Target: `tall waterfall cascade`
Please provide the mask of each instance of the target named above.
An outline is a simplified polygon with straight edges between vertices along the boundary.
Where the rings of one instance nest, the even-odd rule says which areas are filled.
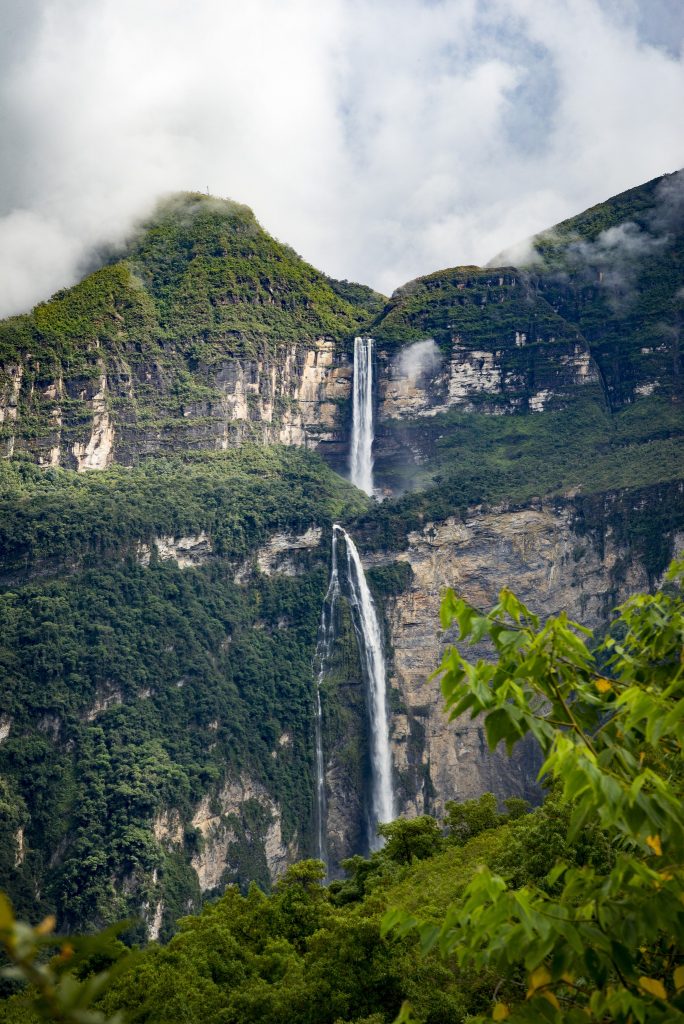
[[[393,820],[394,814],[394,798],[386,687],[386,669],[380,624],[357,548],[350,535],[336,523],[333,527],[331,576],[322,609],[316,653],[317,679],[315,699],[315,747],[317,856],[328,866],[326,829],[327,811],[321,691],[335,641],[335,609],[341,590],[338,562],[338,540],[340,536],[345,540],[348,594],[352,612],[352,618],[367,689],[367,707],[370,730],[371,789],[367,829],[368,848],[372,851],[380,848],[382,844],[376,833],[377,824]]]
[[[349,534],[337,525],[334,529],[344,536],[346,549],[349,589],[354,623],[367,686],[367,706],[370,729],[371,779],[371,796],[370,819],[368,825],[368,843],[371,850],[378,849],[382,844],[376,834],[376,824],[391,821],[394,816],[394,803],[391,754],[386,689],[386,669],[380,624],[358,551]]]
[[[328,589],[323,602],[316,653],[317,675],[315,713],[315,748],[317,857],[325,863],[327,874],[328,862],[326,831],[327,809],[325,777],[325,763],[323,745],[323,731],[321,689],[334,641],[334,619],[336,602],[340,592],[337,556],[337,530],[333,527],[332,542],[331,571]]]
[[[331,574],[322,610],[316,653],[317,678],[315,700],[316,818],[318,856],[328,868],[327,834],[327,811],[321,690],[335,641],[335,605],[341,593],[337,546],[339,536],[344,539],[346,554],[346,570],[345,579],[366,687],[370,738],[371,787],[367,829],[368,848],[373,852],[383,845],[376,833],[378,824],[390,821],[394,818],[394,799],[386,683],[386,668],[380,624],[361,560],[354,541],[340,525],[333,524]],[[354,343],[353,414],[350,465],[352,483],[373,496],[373,466],[372,449],[374,437],[373,408],[373,338],[357,336]]]
[[[373,464],[372,449],[374,437],[373,408],[373,339],[369,337],[355,337],[354,342],[354,364],[351,450],[350,455],[350,474],[352,483],[369,495],[373,495]]]

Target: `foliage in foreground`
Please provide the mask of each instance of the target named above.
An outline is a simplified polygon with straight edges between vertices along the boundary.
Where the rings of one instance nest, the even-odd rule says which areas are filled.
[[[187,1024],[277,1024],[285,1020],[308,1024],[391,1024],[407,1000],[416,1019],[424,1024],[456,1024],[487,1007],[492,987],[491,978],[457,971],[435,951],[422,958],[416,935],[410,934],[395,942],[381,936],[381,919],[388,906],[396,903],[436,916],[444,913],[448,902],[460,893],[483,861],[504,874],[515,871],[518,877],[542,877],[559,848],[573,863],[599,862],[606,854],[601,835],[586,829],[578,842],[566,848],[567,815],[553,797],[543,807],[527,815],[523,801],[509,800],[506,813],[499,813],[491,793],[479,799],[450,807],[446,831],[430,816],[397,821],[381,826],[387,841],[384,849],[367,860],[359,856],[345,862],[347,878],[324,887],[322,865],[314,860],[293,865],[268,897],[254,885],[244,897],[234,885],[199,915],[180,920],[178,934],[165,946],[153,944],[132,959],[131,969],[114,981],[97,1006],[108,1015],[122,1011],[128,1021],[161,1024],[182,1019]],[[38,1019],[23,995],[18,994],[1,1006],[8,1024],[31,1024]],[[95,965],[99,972],[108,966],[102,957]],[[128,961],[125,956],[113,969],[121,971]]]
[[[567,836],[571,843],[588,824],[599,827],[609,842],[612,855],[606,865],[576,865],[559,856],[541,883],[516,885],[488,865],[482,865],[458,901],[437,924],[396,909],[387,915],[382,928],[404,933],[418,927],[424,949],[438,948],[462,970],[491,972],[496,981],[493,1019],[519,1021],[684,1021],[684,967],[681,962],[684,933],[684,820],[682,814],[682,743],[684,739],[684,603],[679,592],[635,596],[624,605],[608,637],[595,653],[586,646],[587,631],[562,614],[544,624],[505,589],[498,603],[486,616],[449,591],[441,607],[442,627],[458,627],[458,640],[476,643],[488,638],[497,659],[472,662],[452,646],[441,663],[442,688],[451,717],[483,714],[490,748],[504,740],[509,750],[526,734],[533,733],[546,756],[540,774],[555,781],[571,813]],[[674,585],[684,577],[684,562],[675,563],[667,576]]]
[[[125,955],[124,947],[115,937],[117,927],[95,937],[68,939],[54,935],[55,919],[51,915],[34,927],[16,919],[11,904],[0,892],[0,947],[7,965],[0,970],[0,977],[29,985],[30,1003],[41,1019],[71,1024],[119,1024],[124,1020],[120,1013],[108,1018],[92,1004],[119,972],[134,961],[133,954]],[[44,955],[55,948],[58,952],[48,960]]]
[[[510,747],[531,731],[547,755],[542,771],[552,785],[543,806],[529,813],[522,800],[510,800],[503,815],[490,794],[464,804],[448,803],[444,828],[428,816],[382,825],[385,847],[368,860],[356,856],[345,863],[348,879],[323,886],[323,864],[312,860],[292,866],[268,897],[254,885],[244,897],[234,885],[198,916],[181,919],[179,932],[165,947],[153,943],[99,999],[96,1010],[141,1024],[273,1024],[287,1020],[302,1024],[390,1024],[397,1017],[423,1024],[457,1024],[487,1019],[535,1022],[666,1022],[684,1019],[684,971],[680,954],[684,925],[684,829],[681,816],[682,774],[684,600],[675,588],[684,575],[684,562],[672,567],[668,589],[654,596],[638,596],[625,603],[606,641],[593,653],[586,647],[588,632],[560,615],[544,625],[507,590],[487,616],[449,593],[442,606],[442,626],[458,625],[460,640],[490,641],[497,658],[471,663],[453,647],[442,664],[442,687],[451,715],[482,712],[490,745],[505,741]],[[19,993],[1,1007],[9,1024],[31,1024],[38,1019]],[[126,965],[126,955],[114,967],[115,974]]]

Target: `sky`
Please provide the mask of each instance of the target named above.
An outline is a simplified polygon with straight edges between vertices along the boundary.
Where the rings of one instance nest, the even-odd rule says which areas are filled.
[[[411,278],[448,266],[485,262],[505,247],[617,193],[684,164],[684,4],[675,0],[191,0],[0,0],[0,316],[21,312],[82,277],[102,244],[121,242],[160,195],[179,190],[207,191],[250,205],[265,228],[327,274],[368,284],[387,294]]]

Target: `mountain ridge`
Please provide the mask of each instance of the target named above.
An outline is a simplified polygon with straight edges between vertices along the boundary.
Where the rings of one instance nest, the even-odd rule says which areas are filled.
[[[162,215],[128,252],[30,314],[0,324],[0,665],[7,685],[0,690],[0,788],[8,816],[0,831],[0,875],[19,907],[59,913],[60,927],[89,929],[132,913],[135,941],[170,936],[176,919],[232,881],[268,886],[291,860],[313,852],[313,667],[320,611],[329,573],[331,522],[343,521],[363,555],[385,635],[398,808],[406,815],[442,812],[445,800],[495,793],[534,798],[535,753],[524,749],[513,763],[486,754],[478,721],[446,727],[437,690],[424,684],[450,640],[438,628],[439,590],[453,584],[482,607],[507,583],[545,617],[561,610],[602,630],[610,608],[637,589],[655,586],[684,529],[684,450],[675,293],[680,284],[680,234],[663,247],[634,253],[628,279],[609,276],[615,245],[570,269],[455,268],[417,279],[386,299],[359,285],[329,280],[263,232],[249,210],[196,195]],[[331,853],[335,863],[362,850],[369,747],[362,674],[349,606],[340,601],[336,651],[321,691]],[[352,343],[355,332],[374,334],[376,484],[385,500],[374,504],[339,476],[347,474],[353,379]]]

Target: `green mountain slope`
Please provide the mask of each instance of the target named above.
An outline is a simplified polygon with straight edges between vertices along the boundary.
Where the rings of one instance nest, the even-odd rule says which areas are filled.
[[[55,363],[72,371],[89,365],[102,352],[153,351],[159,359],[174,345],[191,357],[211,359],[227,352],[237,356],[278,340],[308,340],[323,335],[350,336],[384,300],[368,288],[332,281],[303,261],[291,248],[275,240],[260,226],[249,207],[190,192],[173,196],[159,204],[153,215],[139,226],[121,259],[94,272],[80,284],[60,292],[25,316],[0,323],[0,362],[16,361],[27,351],[39,350],[44,373]]]
[[[656,179],[613,198],[532,238],[523,262],[544,298],[564,317],[575,323],[589,341],[592,352],[602,369],[610,402],[616,407],[652,391],[681,398],[682,374],[680,343],[684,314],[684,172],[679,172]]]
[[[454,829],[442,837],[438,823],[420,818],[404,843],[395,843],[368,861],[358,856],[347,863],[348,879],[323,888],[317,861],[293,865],[268,898],[254,885],[244,897],[234,886],[197,916],[181,919],[179,933],[165,946],[151,945],[113,985],[100,1004],[107,1012],[124,1011],[130,1021],[154,1024],[181,1019],[190,1024],[269,1024],[287,1019],[300,1024],[392,1024],[405,1000],[410,1000],[413,1017],[422,1024],[459,1024],[470,1015],[489,1012],[494,989],[504,997],[516,987],[487,971],[463,970],[434,951],[422,955],[415,934],[401,938],[381,936],[381,920],[387,908],[401,908],[423,919],[439,921],[483,864],[507,878],[514,885],[541,883],[558,856],[569,862],[601,869],[612,857],[607,841],[596,828],[584,829],[575,844],[567,843],[568,809],[549,799],[545,807],[528,815],[512,805],[510,814],[497,814],[492,797],[464,804],[463,834]],[[3,1005],[8,1024],[35,1024],[17,998]]]
[[[383,552],[370,576],[378,601],[410,584],[411,567],[396,560],[410,534],[481,504],[491,510],[546,497],[570,508],[575,524],[623,544],[614,577],[625,578],[633,552],[655,582],[684,523],[681,485],[684,448],[678,344],[683,280],[677,175],[641,186],[538,237],[525,266],[442,270],[403,287],[388,301],[360,285],[329,280],[265,233],[247,208],[193,194],[165,201],[120,257],[27,315],[0,323],[0,443],[0,549],[0,797],[6,812],[0,835],[0,879],[24,913],[58,910],[61,927],[85,929],[141,909],[150,934],[170,935],[177,916],[199,906],[200,891],[217,892],[228,881],[267,883],[271,868],[311,849],[313,832],[313,658],[329,563],[329,526],[342,517],[363,549]],[[346,811],[361,809],[367,753],[364,701],[350,619],[345,610],[341,639],[326,691],[326,739],[335,750]],[[343,468],[348,457],[352,336],[370,331],[377,340],[376,472],[388,500],[372,505],[310,451],[265,445],[274,441],[319,448],[331,465]],[[434,366],[391,397],[403,357],[425,339],[434,339]],[[407,745],[407,757],[420,762],[424,749]],[[407,712],[393,690],[397,716]]]
[[[383,299],[369,289],[333,282],[302,260],[292,249],[273,239],[261,228],[249,208],[199,195],[189,195],[170,199],[159,207],[153,219],[143,227],[138,240],[130,245],[127,261],[134,277],[138,277],[155,302],[164,339],[168,338],[180,344],[193,341],[200,345],[199,358],[211,357],[214,346],[220,351],[228,344],[235,355],[259,343],[276,339],[301,341],[324,335],[343,337],[358,330],[367,317],[368,309],[377,309]]]
[[[405,347],[427,338],[435,339],[443,360],[432,384],[417,380],[428,396],[424,412],[395,419],[394,406],[381,426],[377,465],[381,481],[394,490],[437,487],[442,506],[483,500],[494,501],[581,490],[588,491],[640,485],[680,476],[684,458],[682,447],[682,365],[680,343],[684,314],[684,171],[643,184],[541,234],[525,245],[499,255],[488,268],[451,268],[411,282],[396,292],[372,326],[392,375]],[[520,257],[518,269],[496,263]],[[492,412],[513,414],[492,422]]]
[[[302,547],[289,576],[256,569],[257,552],[274,535],[300,537],[313,528],[329,531],[333,520],[363,508],[366,501],[308,452],[247,446],[233,452],[149,462],[136,469],[81,476],[65,471],[42,471],[24,461],[1,465],[0,545],[5,584],[0,590],[0,721],[3,726],[0,761],[4,806],[12,809],[0,826],[0,877],[19,907],[55,909],[67,928],[89,928],[163,901],[163,930],[201,897],[190,861],[202,852],[204,819],[224,828],[238,882],[270,881],[264,843],[307,849],[311,832],[313,739],[312,667],[322,599],[327,585],[327,548]],[[220,807],[210,811],[208,800],[227,778],[244,780],[244,791],[231,798],[233,818],[222,823]],[[205,798],[205,819],[196,817]]]
[[[330,280],[264,231],[246,206],[197,194],[182,194],[163,201],[149,220],[140,225],[121,258],[97,270],[75,287],[61,291],[28,314],[0,322],[0,451],[28,450],[44,462],[58,462],[75,468],[74,452],[88,447],[93,413],[105,416],[117,439],[117,460],[131,462],[144,453],[190,446],[201,450],[225,445],[230,434],[249,437],[251,419],[268,421],[274,441],[291,408],[308,348],[324,337],[347,349],[354,335],[381,307],[384,299],[364,286]],[[239,417],[227,398],[234,393],[234,360],[241,360],[245,383],[238,396]],[[265,410],[245,409],[245,403],[259,404],[256,382],[263,380]],[[232,427],[236,417],[243,426]]]

